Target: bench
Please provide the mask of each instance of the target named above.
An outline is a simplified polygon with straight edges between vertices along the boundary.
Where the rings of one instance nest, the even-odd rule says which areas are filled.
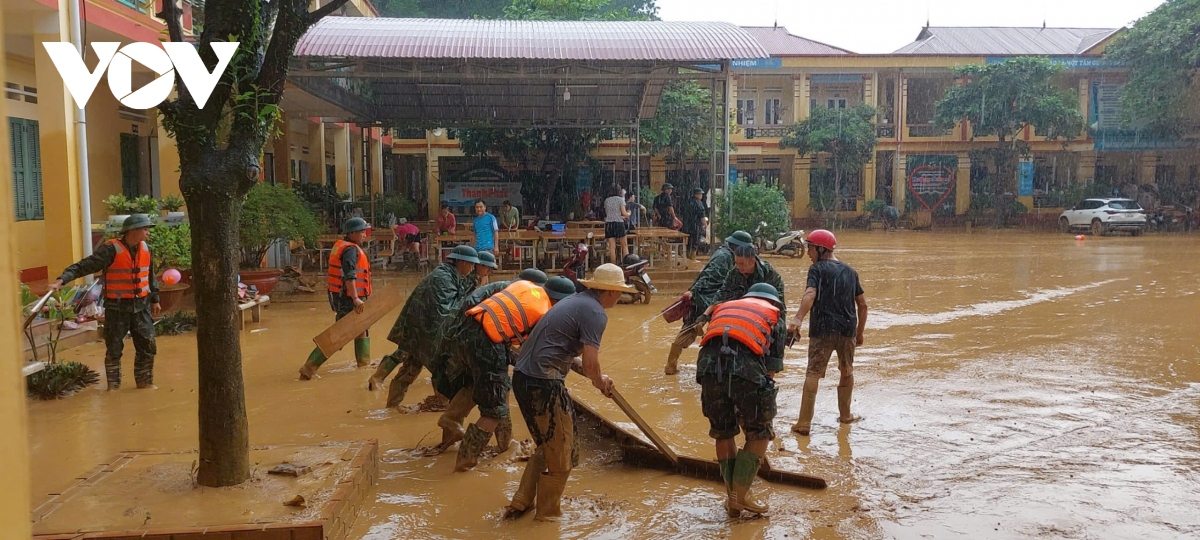
[[[262,307],[270,304],[270,296],[263,295],[249,302],[239,303],[238,309],[240,325],[240,329],[244,330],[246,325],[245,316],[247,310],[251,311],[252,321],[256,323],[261,322],[261,313]]]

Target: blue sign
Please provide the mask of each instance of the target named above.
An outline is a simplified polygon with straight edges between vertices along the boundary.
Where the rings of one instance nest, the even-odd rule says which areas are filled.
[[[861,84],[864,80],[864,74],[812,74],[809,78],[811,84]]]
[[[1080,57],[1072,56],[1070,57],[1049,57],[1051,63],[1061,66],[1066,69],[1076,70],[1077,69],[1107,69],[1123,67],[1124,64],[1110,59],[1095,57]],[[986,57],[984,63],[989,65],[1004,62],[1009,57]]]
[[[576,195],[582,194],[585,191],[590,190],[592,181],[592,170],[586,166],[578,170],[576,180]]]
[[[1019,163],[1019,175],[1018,196],[1032,196],[1034,191],[1033,183],[1034,179],[1034,163],[1030,161],[1024,161]]]
[[[734,165],[730,165],[728,173],[727,182],[730,186],[736,184],[737,180],[738,170]]]
[[[735,59],[730,62],[733,69],[777,69],[782,68],[782,58],[759,58],[757,59]]]

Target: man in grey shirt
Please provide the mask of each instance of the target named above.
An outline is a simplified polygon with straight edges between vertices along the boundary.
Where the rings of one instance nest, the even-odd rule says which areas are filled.
[[[574,425],[574,409],[564,381],[568,372],[574,369],[585,374],[606,397],[611,397],[614,381],[601,373],[598,351],[607,321],[605,310],[616,305],[623,292],[632,292],[633,288],[625,284],[623,270],[612,263],[597,267],[592,280],[579,280],[589,289],[557,302],[536,325],[521,349],[514,368],[513,391],[526,424],[537,447],[526,468],[519,487],[505,511],[506,518],[518,517],[536,503],[538,520],[553,521],[561,516],[560,500],[573,465]]]

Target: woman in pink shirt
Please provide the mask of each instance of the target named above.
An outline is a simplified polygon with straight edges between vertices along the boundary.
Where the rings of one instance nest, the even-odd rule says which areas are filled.
[[[410,223],[404,218],[400,218],[398,223],[393,228],[397,240],[405,251],[421,254],[420,231],[414,224]]]
[[[448,205],[442,204],[440,213],[437,218],[437,231],[439,235],[444,234],[454,234],[456,231],[456,219],[453,213],[451,213]]]

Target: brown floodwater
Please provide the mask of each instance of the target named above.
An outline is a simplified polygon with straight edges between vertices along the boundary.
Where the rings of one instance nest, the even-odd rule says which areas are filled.
[[[361,539],[494,537],[505,538],[1200,538],[1200,296],[1198,236],[1089,238],[1081,243],[1066,235],[987,231],[972,233],[841,233],[839,257],[858,269],[872,310],[865,344],[857,353],[855,411],[866,419],[849,427],[836,423],[836,369],[822,382],[811,439],[788,432],[797,415],[807,339],[788,352],[778,395],[777,437],[768,451],[774,467],[826,477],[830,486],[822,492],[756,482],[773,509],[768,519],[726,520],[720,484],[622,465],[607,443],[585,453],[566,490],[564,523],[500,522],[497,514],[515,488],[524,465],[505,454],[468,473],[452,473],[453,451],[431,459],[413,449],[437,442],[436,413],[403,414],[383,407],[384,396],[364,390],[369,369],[354,369],[349,347],[324,365],[319,381],[297,382],[296,370],[312,348],[311,337],[333,321],[324,303],[279,304],[266,311],[259,330],[243,334],[247,404],[253,445],[298,444],[373,438],[380,440],[380,481],[351,535]],[[122,450],[187,450],[196,447],[196,377],[193,334],[160,339],[155,391],[85,392],[62,401],[29,403],[34,503]],[[672,299],[663,294],[648,306],[619,305],[611,311],[600,357],[605,371],[678,453],[710,458],[714,456],[694,379],[695,348],[685,351],[679,376],[661,375],[665,354],[678,328],[655,316]],[[798,304],[808,261],[771,258],[784,277],[792,311]],[[572,392],[616,421],[628,420],[582,379],[571,375]],[[101,369],[103,346],[91,343],[64,355]],[[375,357],[391,351],[384,337],[392,316],[373,328]],[[414,404],[432,392],[425,376],[410,391],[406,404]],[[127,346],[125,377],[132,379],[132,348]],[[516,438],[528,437],[518,416]]]

